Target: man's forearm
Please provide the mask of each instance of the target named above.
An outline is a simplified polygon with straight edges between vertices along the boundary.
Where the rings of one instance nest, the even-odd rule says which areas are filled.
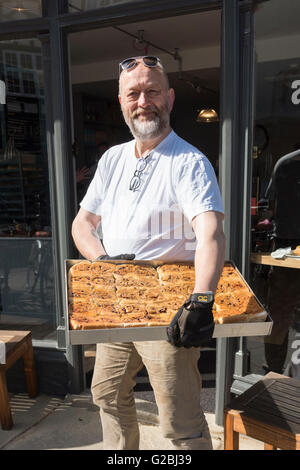
[[[82,222],[74,221],[72,228],[72,235],[76,246],[81,255],[88,259],[92,260],[97,258],[99,256],[106,254],[105,250],[102,244],[96,229],[93,224],[86,221]]]
[[[194,292],[196,293],[208,291],[212,291],[215,293],[220,276],[224,265],[225,245],[225,239],[223,234],[219,234],[217,237],[206,243],[198,244],[195,253],[195,283]]]

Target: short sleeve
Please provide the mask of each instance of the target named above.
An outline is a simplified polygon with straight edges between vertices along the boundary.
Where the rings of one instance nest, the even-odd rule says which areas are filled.
[[[103,170],[102,166],[101,159],[98,164],[97,169],[93,178],[83,199],[80,204],[82,208],[92,213],[100,216],[102,207],[103,197]]]
[[[204,156],[193,155],[188,157],[188,162],[184,163],[178,172],[177,177],[176,192],[178,203],[190,223],[193,218],[201,213],[209,211],[216,211],[224,214],[222,199],[214,170],[208,159]]]

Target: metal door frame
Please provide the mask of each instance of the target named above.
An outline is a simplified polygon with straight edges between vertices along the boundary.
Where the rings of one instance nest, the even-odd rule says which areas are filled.
[[[251,190],[252,160],[253,97],[254,83],[254,63],[253,59],[254,51],[254,10],[256,2],[238,2],[234,0],[223,0],[222,21],[221,110],[221,120],[222,124],[220,149],[221,177],[220,181],[225,210],[224,230],[227,242],[226,253],[226,259],[233,261],[247,281],[249,276],[250,250],[250,237],[251,219],[250,212]],[[226,338],[218,340],[217,348],[216,393],[216,423],[223,426],[223,414],[224,408],[231,398],[233,378],[240,379],[247,373],[247,365],[248,359],[245,338]]]

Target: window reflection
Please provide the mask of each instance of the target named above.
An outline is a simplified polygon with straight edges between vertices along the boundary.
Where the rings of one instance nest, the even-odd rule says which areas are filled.
[[[1,121],[0,134],[0,329],[31,329],[35,339],[47,338],[55,333],[56,323],[51,228],[48,165],[45,125],[44,86],[42,66],[42,54],[40,42],[35,39],[0,42],[0,78],[3,85],[0,108]]]
[[[43,74],[40,67],[41,53],[39,42],[34,40],[4,42],[0,44],[0,51],[2,55],[1,68],[1,75],[6,87],[6,104],[1,106],[0,163],[0,236],[36,236],[38,232],[44,232],[44,235],[50,235],[51,229],[49,202],[47,155],[45,141],[45,128]]]
[[[42,12],[41,7],[41,0],[7,0],[0,2],[0,21],[12,21],[17,20],[28,19],[41,16]]]
[[[298,18],[300,13],[300,3],[296,0],[273,0],[258,6],[255,17],[256,85],[256,101],[254,135],[251,214],[252,220],[252,251],[267,253],[273,257],[278,249],[293,249],[300,244],[300,160],[300,139],[299,134],[300,116],[300,34]],[[271,335],[264,338],[264,343],[260,348],[255,340],[248,340],[248,346],[252,351],[252,372],[258,373],[272,371],[282,373],[291,365],[290,360],[292,352],[290,345],[295,335],[299,334],[300,314],[300,269],[270,266],[265,264],[254,264],[252,268],[252,285],[258,297],[265,305],[273,320],[274,324]],[[283,159],[284,155],[293,155]]]
[[[94,9],[102,8],[110,6],[119,5],[125,3],[133,3],[141,0],[70,0],[68,4],[69,6],[69,12],[74,12],[87,10]]]
[[[17,239],[9,240],[1,238],[0,244],[0,329],[31,329],[34,339],[55,338],[55,305],[52,248],[52,242],[51,238],[43,239]]]

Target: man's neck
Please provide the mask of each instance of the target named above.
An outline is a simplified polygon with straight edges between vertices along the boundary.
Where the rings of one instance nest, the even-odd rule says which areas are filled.
[[[163,141],[171,131],[171,128],[168,128],[164,133],[155,139],[147,140],[142,140],[136,139],[136,144],[135,149],[136,157],[138,158],[147,156],[158,144]]]

